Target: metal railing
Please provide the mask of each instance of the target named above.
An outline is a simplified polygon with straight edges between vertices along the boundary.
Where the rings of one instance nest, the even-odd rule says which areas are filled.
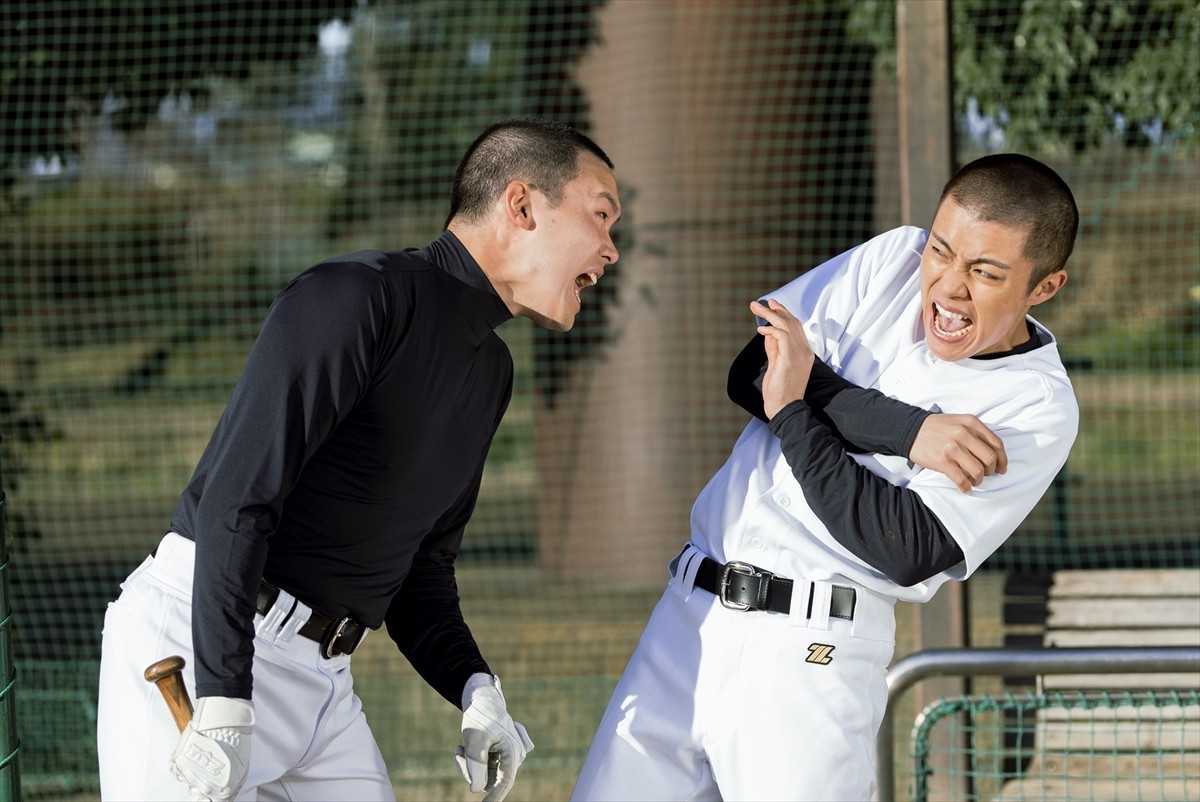
[[[0,471],[0,802],[10,802],[21,798],[18,757],[20,742],[17,727],[14,689],[16,677],[10,638],[11,608],[8,581],[8,549],[5,525],[6,515],[6,497],[3,487],[3,477]]]
[[[1192,671],[1200,675],[1200,647],[1139,647],[1004,649],[952,649],[923,651],[905,657],[895,663],[887,672],[888,706],[876,739],[877,802],[895,802],[894,726],[892,714],[899,696],[918,682],[934,677],[949,676],[998,676],[1074,674],[1170,673]]]

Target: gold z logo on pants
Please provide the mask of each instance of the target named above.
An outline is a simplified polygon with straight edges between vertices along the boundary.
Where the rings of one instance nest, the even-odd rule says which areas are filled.
[[[832,662],[832,653],[836,647],[832,645],[813,643],[808,647],[809,655],[805,662],[822,665],[826,665]]]

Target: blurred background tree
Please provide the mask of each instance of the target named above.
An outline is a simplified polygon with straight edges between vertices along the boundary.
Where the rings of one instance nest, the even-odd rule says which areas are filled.
[[[68,158],[79,153],[80,117],[95,116],[106,108],[116,129],[126,132],[138,130],[156,115],[164,98],[186,91],[201,100],[206,93],[204,80],[216,74],[244,80],[256,63],[271,62],[290,65],[313,52],[320,23],[349,15],[358,4],[355,0],[294,0],[285,4],[202,2],[163,3],[158,0],[41,0],[37,3],[5,3],[0,6],[0,121],[0,167],[10,188],[18,168],[31,158]],[[94,47],[95,41],[105,41],[105,48]]]
[[[1028,0],[1020,4],[1020,13],[1000,13],[991,0],[955,0],[951,3],[956,117],[964,127],[974,120],[983,131],[1003,136],[1007,147],[1046,151],[1065,146],[1078,153],[1116,136],[1131,146],[1143,146],[1166,139],[1200,143],[1196,122],[1200,103],[1195,80],[1200,71],[1200,6],[1193,0],[1090,0],[1083,2]],[[895,0],[843,0],[848,8],[851,36],[874,47],[882,69],[896,71]]]

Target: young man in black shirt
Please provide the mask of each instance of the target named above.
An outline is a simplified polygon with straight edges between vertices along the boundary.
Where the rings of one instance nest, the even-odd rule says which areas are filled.
[[[562,124],[523,117],[493,125],[470,146],[456,172],[446,232],[422,249],[359,252],[327,260],[298,275],[275,299],[230,400],[158,547],[128,579],[106,616],[102,655],[98,733],[102,794],[112,799],[230,799],[262,792],[275,799],[394,799],[386,768],[352,688],[349,657],[368,631],[383,626],[425,681],[465,712],[457,761],[473,791],[489,790],[488,800],[502,800],[532,742],[508,714],[499,686],[462,616],[453,565],[478,494],[487,451],[512,394],[513,360],[494,328],[517,315],[554,330],[569,330],[580,308],[580,290],[596,283],[619,257],[610,233],[621,212],[611,159],[590,139]],[[147,665],[172,653],[184,656],[197,712],[180,738],[156,690],[141,677]]]

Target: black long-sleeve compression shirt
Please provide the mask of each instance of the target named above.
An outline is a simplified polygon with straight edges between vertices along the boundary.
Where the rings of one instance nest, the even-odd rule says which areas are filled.
[[[348,616],[373,628],[383,625],[424,679],[456,706],[470,674],[490,671],[462,617],[453,565],[479,490],[485,457],[512,392],[513,364],[507,347],[493,329],[512,315],[464,246],[448,231],[424,249],[392,252],[363,251],[317,264],[293,280],[274,301],[236,387],[173,517],[171,528],[196,542],[193,625],[197,695],[250,698],[255,599],[264,578],[328,617]]]

